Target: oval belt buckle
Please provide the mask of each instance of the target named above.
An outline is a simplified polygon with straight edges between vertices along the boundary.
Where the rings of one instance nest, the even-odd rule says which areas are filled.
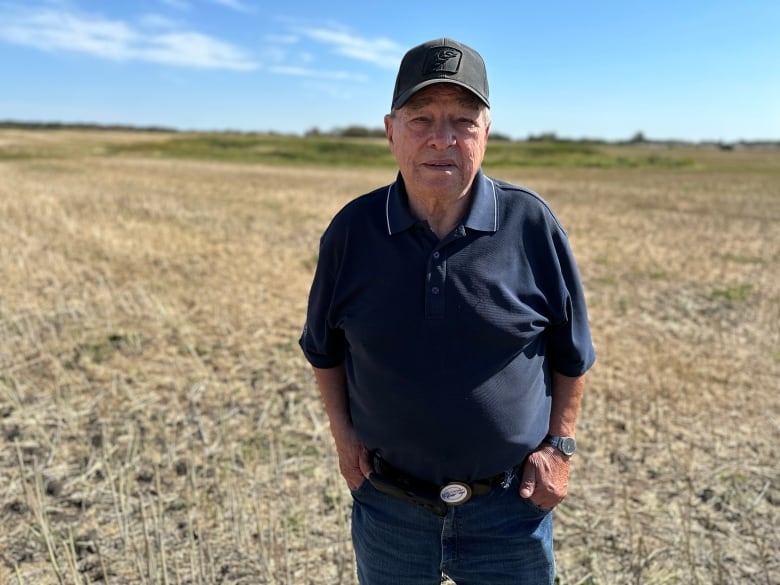
[[[472,492],[470,486],[464,483],[458,482],[451,482],[443,487],[440,491],[440,499],[449,505],[457,506],[466,502],[471,498]]]

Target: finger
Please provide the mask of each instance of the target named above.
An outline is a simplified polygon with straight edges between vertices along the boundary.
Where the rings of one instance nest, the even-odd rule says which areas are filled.
[[[364,477],[367,478],[369,474],[373,471],[368,450],[364,447],[361,448],[358,460],[359,469]]]
[[[527,461],[523,468],[523,473],[520,484],[520,496],[524,498],[530,498],[534,493],[536,485],[536,471],[534,466]]]
[[[352,472],[348,475],[344,475],[344,478],[350,490],[354,491],[365,481],[365,477],[361,474]]]

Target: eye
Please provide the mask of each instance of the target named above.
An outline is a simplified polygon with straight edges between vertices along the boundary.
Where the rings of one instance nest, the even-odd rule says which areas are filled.
[[[471,128],[477,126],[477,121],[474,117],[464,116],[456,119],[457,125],[464,128]]]
[[[431,119],[429,117],[422,115],[417,115],[410,118],[408,122],[411,127],[415,129],[421,130],[429,127],[431,123]]]

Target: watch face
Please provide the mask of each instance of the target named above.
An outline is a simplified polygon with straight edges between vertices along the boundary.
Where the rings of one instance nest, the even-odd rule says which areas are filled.
[[[576,443],[574,439],[570,437],[564,437],[560,442],[560,449],[564,454],[569,456],[575,453],[576,447]]]

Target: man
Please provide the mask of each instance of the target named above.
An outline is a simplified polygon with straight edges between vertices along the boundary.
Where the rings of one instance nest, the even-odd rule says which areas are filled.
[[[400,169],[396,182],[352,201],[341,210],[323,235],[301,346],[313,369],[328,414],[342,474],[353,494],[352,530],[359,580],[364,585],[438,585],[443,572],[460,585],[544,584],[554,582],[551,509],[565,497],[585,374],[595,360],[579,275],[563,229],[547,205],[531,191],[486,177],[481,171],[490,126],[488,84],[483,59],[472,48],[446,38],[411,48],[400,64],[390,113],[385,118],[386,137]]]

